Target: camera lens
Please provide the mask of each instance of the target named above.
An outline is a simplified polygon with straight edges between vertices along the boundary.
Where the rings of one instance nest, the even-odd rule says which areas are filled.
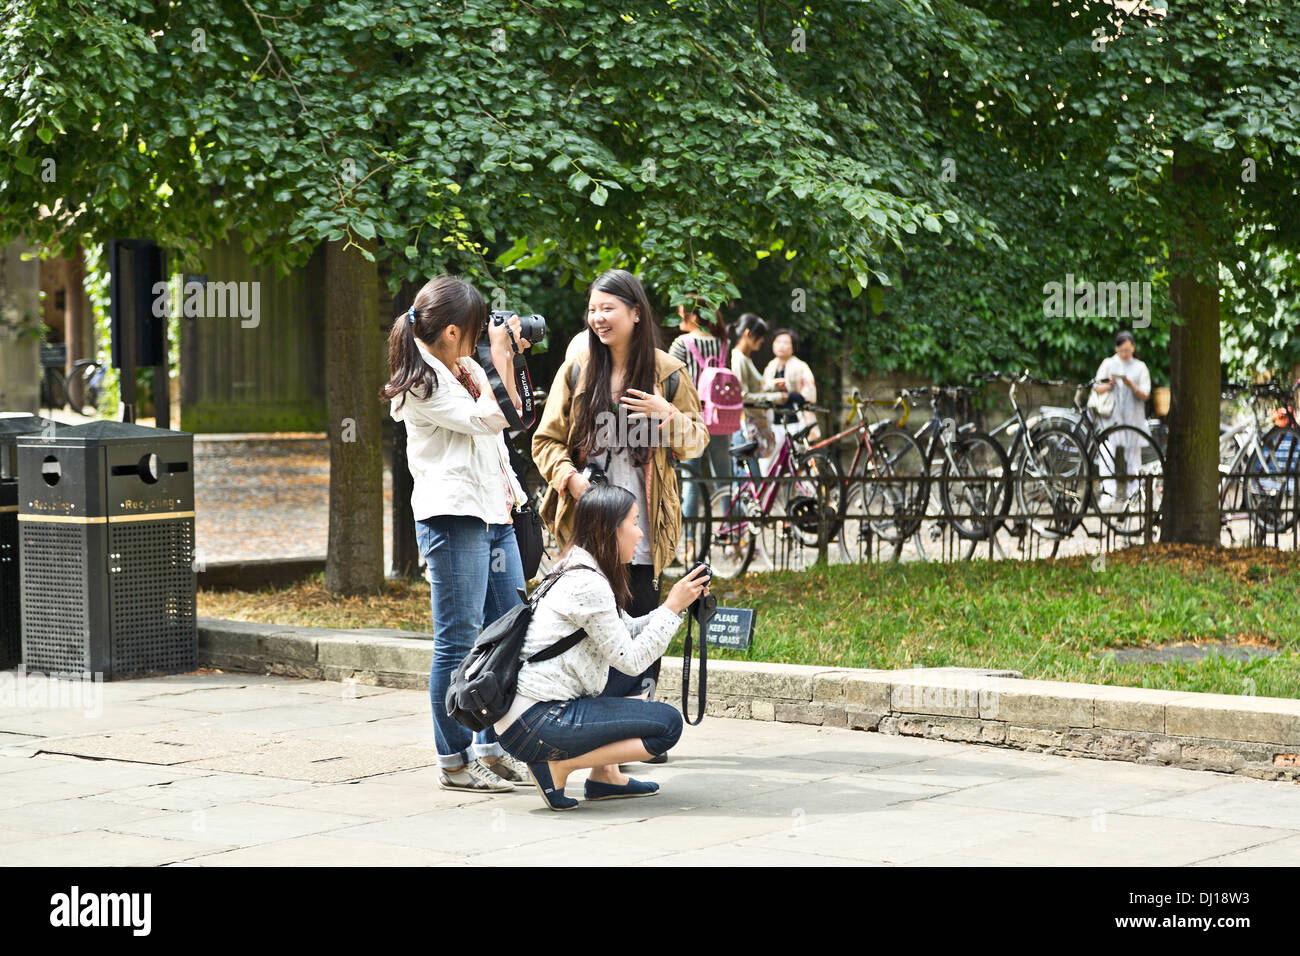
[[[520,319],[522,337],[535,344],[546,338],[546,326],[545,319],[540,315],[534,314]]]

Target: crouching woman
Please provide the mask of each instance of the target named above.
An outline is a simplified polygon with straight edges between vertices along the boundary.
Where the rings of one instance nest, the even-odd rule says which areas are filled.
[[[663,654],[692,603],[709,589],[704,567],[675,583],[663,605],[640,617],[631,617],[624,609],[630,601],[627,567],[641,537],[635,496],[615,485],[593,485],[577,500],[571,542],[551,573],[555,578],[535,606],[523,648],[515,701],[495,727],[501,748],[527,764],[545,803],[553,810],[573,809],[579,802],[563,793],[571,772],[592,767],[583,795],[589,800],[647,796],[657,792],[658,784],[628,778],[617,765],[664,754],[680,739],[683,719],[674,707],[658,701],[603,695],[611,667],[627,675],[639,674]],[[534,664],[527,659],[581,628],[588,636],[559,655]]]

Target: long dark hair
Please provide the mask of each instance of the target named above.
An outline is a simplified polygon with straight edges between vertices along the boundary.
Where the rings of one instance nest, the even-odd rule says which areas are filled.
[[[656,375],[657,322],[641,282],[631,272],[615,268],[602,274],[590,286],[588,298],[597,290],[613,295],[630,308],[638,309],[640,321],[634,325],[623,386],[654,393]],[[607,421],[614,412],[614,403],[609,391],[613,365],[612,352],[596,335],[589,332],[588,357],[583,378],[583,392],[574,401],[574,433],[577,437],[575,450],[582,463],[605,449],[600,446],[597,423]],[[652,442],[630,446],[632,460],[639,466],[644,466],[653,454]],[[625,422],[625,413],[620,409],[618,435],[630,434]]]
[[[388,358],[391,378],[380,390],[380,401],[398,400],[396,407],[400,411],[409,392],[422,399],[430,396],[437,386],[435,371],[423,360],[415,341],[416,335],[425,343],[433,344],[448,326],[454,325],[473,342],[477,342],[486,326],[487,311],[484,299],[473,285],[455,276],[440,275],[427,282],[416,295],[412,306],[415,322],[411,321],[411,313],[404,312],[395,319],[390,333]]]
[[[766,339],[768,332],[768,326],[765,320],[751,312],[745,312],[728,329],[729,336],[733,343],[738,343],[745,332],[749,332],[754,339]]]
[[[618,529],[636,502],[635,495],[623,488],[609,484],[594,484],[577,500],[572,537],[563,554],[568,555],[574,546],[581,547],[592,554],[614,593],[617,607],[624,610],[630,602],[630,588],[627,569],[619,557]]]

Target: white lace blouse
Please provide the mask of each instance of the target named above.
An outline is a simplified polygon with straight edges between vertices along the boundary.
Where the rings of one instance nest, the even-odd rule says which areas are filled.
[[[548,588],[535,609],[521,653],[525,661],[519,669],[516,700],[510,711],[494,725],[498,733],[504,732],[524,710],[538,701],[560,701],[601,694],[606,684],[610,666],[628,675],[640,674],[662,655],[685,617],[662,605],[646,615],[635,618],[617,609],[613,591],[590,552],[575,545],[557,568],[573,567]],[[585,639],[556,657],[534,664],[525,659],[581,628],[588,632]]]

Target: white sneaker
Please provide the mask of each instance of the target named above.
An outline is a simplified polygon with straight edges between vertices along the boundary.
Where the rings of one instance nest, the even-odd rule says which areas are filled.
[[[483,793],[490,792],[507,792],[515,789],[513,784],[503,779],[494,773],[477,758],[458,770],[453,772],[443,769],[440,775],[439,787],[448,790]]]
[[[532,778],[526,763],[508,754],[504,754],[489,764],[484,761],[480,761],[488,771],[502,780],[512,784],[520,784],[527,785],[532,783]]]

